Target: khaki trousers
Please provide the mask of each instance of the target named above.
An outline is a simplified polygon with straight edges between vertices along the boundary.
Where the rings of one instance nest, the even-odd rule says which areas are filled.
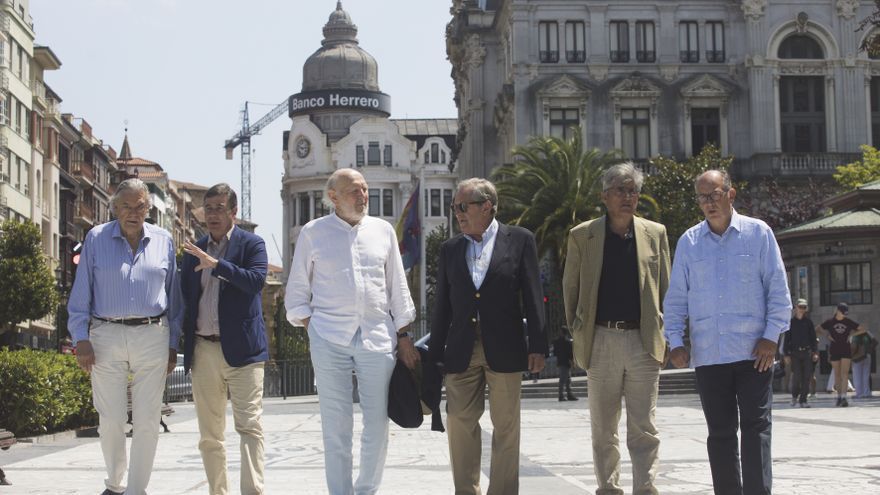
[[[451,463],[456,495],[480,495],[481,431],[479,420],[485,409],[484,395],[487,383],[489,388],[490,415],[493,427],[491,460],[488,495],[514,495],[518,493],[520,426],[520,401],[522,377],[521,372],[503,373],[491,371],[486,361],[481,341],[477,339],[468,369],[460,373],[451,373],[446,376],[447,412],[447,428]]]
[[[94,405],[99,415],[99,436],[108,476],[104,482],[109,490],[130,495],[143,495],[150,480],[159,434],[158,424],[161,418],[161,403],[165,385],[169,354],[169,327],[160,324],[131,326],[92,319],[89,338],[94,349],[95,361],[91,376]],[[131,390],[133,431],[128,466],[127,488],[123,483],[127,462],[125,428],[128,405],[127,390],[130,374],[132,378]]]
[[[626,402],[627,420],[627,445],[631,459],[633,474],[633,495],[658,494],[654,482],[658,465],[659,438],[655,423],[656,402],[658,393],[660,364],[643,349],[639,330],[619,330],[597,325],[588,373],[588,393],[591,421],[594,468],[598,484],[597,495],[624,494],[619,484],[620,460],[618,429],[621,413],[621,398]]]
[[[200,434],[199,446],[211,495],[226,495],[228,491],[226,450],[224,445],[225,437],[227,391],[231,399],[235,430],[240,436],[241,473],[240,488],[242,495],[259,495],[263,493],[264,475],[264,438],[261,424],[264,369],[264,362],[255,363],[240,367],[230,367],[222,354],[221,344],[196,337],[194,359],[192,371],[193,395]]]

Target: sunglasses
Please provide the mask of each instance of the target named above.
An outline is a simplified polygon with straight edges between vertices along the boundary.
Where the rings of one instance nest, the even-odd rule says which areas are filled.
[[[454,203],[450,204],[450,208],[453,213],[457,211],[457,212],[466,213],[470,205],[475,204],[482,204],[489,200],[482,200],[478,201],[470,201],[466,202]]]

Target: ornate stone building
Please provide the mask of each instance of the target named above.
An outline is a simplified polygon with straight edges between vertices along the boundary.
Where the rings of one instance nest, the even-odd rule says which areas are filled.
[[[604,2],[592,0],[454,0],[446,38],[459,111],[459,137],[456,150],[462,176],[486,175],[496,166],[511,161],[510,149],[536,135],[569,135],[573,126],[579,126],[588,147],[621,149],[630,159],[643,160],[659,155],[683,158],[696,153],[709,141],[737,158],[733,172],[742,178],[777,177],[829,177],[836,166],[856,158],[861,144],[880,145],[880,60],[873,60],[857,49],[868,33],[855,31],[859,20],[870,15],[874,2],[850,0],[811,1],[787,0],[695,0],[671,2]]]
[[[356,168],[364,175],[370,187],[369,214],[396,223],[420,178],[424,177],[420,197],[424,218],[422,233],[446,223],[456,177],[452,150],[457,130],[455,119],[390,119],[390,96],[379,91],[378,65],[375,59],[357,44],[357,28],[339,2],[324,28],[322,45],[303,65],[303,91],[290,97],[289,113],[292,123],[290,131],[285,132],[283,149],[284,171],[282,191],[284,232],[283,253],[286,274],[300,228],[310,220],[330,213],[331,208],[322,191],[328,178],[338,168]]]

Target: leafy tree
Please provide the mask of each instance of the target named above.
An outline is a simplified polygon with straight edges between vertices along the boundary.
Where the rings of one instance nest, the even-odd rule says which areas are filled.
[[[863,153],[862,160],[842,166],[837,167],[837,173],[833,175],[834,179],[846,190],[851,190],[873,181],[880,180],[880,150],[868,145],[864,145],[860,147]]]
[[[54,276],[41,250],[41,238],[39,229],[35,224],[28,222],[21,223],[9,220],[0,225],[2,232],[0,239],[0,314],[0,333],[12,330],[17,323],[28,320],[34,320],[44,317],[55,309],[58,303],[58,298]]]
[[[861,21],[856,31],[864,31],[869,29],[873,26],[880,27],[880,0],[875,0],[875,8],[871,15]],[[875,57],[880,56],[880,35],[875,34],[867,37],[860,46],[860,50],[866,51],[870,56]]]
[[[660,156],[652,161],[656,171],[646,177],[644,189],[655,200],[659,210],[659,221],[667,227],[667,234],[671,245],[675,246],[680,236],[689,228],[702,220],[703,215],[695,198],[694,181],[701,173],[711,169],[728,170],[733,160],[733,157],[722,157],[719,150],[711,145],[706,145],[698,155],[693,156],[682,162]]]
[[[439,261],[440,246],[448,237],[447,230],[444,225],[439,225],[426,236],[426,289],[426,300],[427,298],[426,308],[428,313],[426,317],[430,318],[431,312],[433,305]]]
[[[566,244],[569,230],[582,222],[602,215],[603,211],[600,194],[602,190],[601,175],[610,166],[620,161],[620,155],[614,151],[604,153],[597,149],[585,150],[579,132],[575,131],[569,140],[552,137],[533,137],[527,144],[513,148],[514,163],[497,167],[491,175],[496,184],[499,197],[499,220],[524,227],[534,232],[539,256],[549,255],[555,272],[561,273],[560,267],[564,266]]]

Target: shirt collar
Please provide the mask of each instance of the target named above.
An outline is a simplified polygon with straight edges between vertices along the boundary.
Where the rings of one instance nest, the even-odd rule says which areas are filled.
[[[484,244],[491,240],[494,237],[498,230],[498,224],[497,220],[493,218],[492,222],[490,224],[484,232],[482,236],[482,241],[478,241],[469,235],[465,234],[465,235],[471,242]]]
[[[113,221],[112,232],[112,236],[115,238],[125,238],[121,230],[121,227],[118,219]],[[142,228],[142,235],[141,239],[151,239],[150,231],[148,227],[149,224],[145,222]]]
[[[743,232],[743,221],[741,216],[737,213],[735,209],[732,209],[732,214],[730,223],[726,232],[732,228],[738,232]],[[713,233],[709,225],[708,220],[704,219],[700,225],[700,229],[699,234],[702,236],[708,235]]]
[[[349,224],[348,222],[343,219],[334,211],[332,214],[333,219],[338,225],[343,227],[347,230],[351,230],[359,228],[364,223],[364,219],[369,215],[365,214],[359,222],[354,225]]]
[[[235,229],[234,223],[232,226],[224,236],[226,241],[222,238],[219,242],[215,242],[209,232],[208,237],[208,243],[210,244],[221,245],[230,240],[234,229]]]

